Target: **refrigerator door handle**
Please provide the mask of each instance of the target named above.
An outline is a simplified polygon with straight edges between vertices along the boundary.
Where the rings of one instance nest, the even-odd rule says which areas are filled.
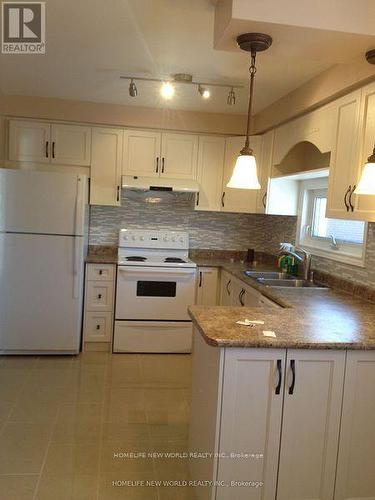
[[[83,235],[83,230],[84,222],[83,220],[84,202],[83,198],[84,194],[84,183],[81,177],[79,175],[77,178],[77,184],[76,207],[75,212],[74,235]]]
[[[74,244],[73,255],[73,298],[77,299],[79,298],[80,280],[79,272],[80,264],[80,258],[81,256],[79,251],[80,245],[80,237],[76,234],[83,230],[82,226],[83,212],[84,205],[83,202],[83,192],[84,186],[82,180],[80,176],[78,176],[77,181],[77,194],[76,199],[75,222],[74,228],[75,230]]]

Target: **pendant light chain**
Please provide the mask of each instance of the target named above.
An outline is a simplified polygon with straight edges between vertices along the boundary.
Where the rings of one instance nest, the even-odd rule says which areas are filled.
[[[250,147],[249,139],[250,131],[251,117],[253,97],[255,75],[257,70],[256,67],[256,52],[251,50],[251,64],[249,69],[250,77],[249,100],[248,110],[247,125],[245,145],[240,154],[251,155],[253,154],[253,150]]]

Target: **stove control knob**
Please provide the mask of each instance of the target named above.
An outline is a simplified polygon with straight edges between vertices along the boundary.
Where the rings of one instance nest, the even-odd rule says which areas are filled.
[[[163,239],[163,241],[167,242],[168,241],[168,237],[166,236],[164,236]]]
[[[184,242],[184,238],[182,236],[179,241],[182,243]]]
[[[128,236],[125,235],[123,238],[126,242],[128,240]]]
[[[140,239],[142,241],[144,241],[144,236],[141,236]]]
[[[135,241],[136,240],[136,236],[132,236],[132,240]]]
[[[176,238],[174,237],[173,236],[171,241],[173,242],[176,242]]]

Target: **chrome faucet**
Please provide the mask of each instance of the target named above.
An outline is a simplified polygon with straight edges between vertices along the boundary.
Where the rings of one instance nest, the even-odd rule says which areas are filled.
[[[296,247],[289,243],[280,243],[279,255],[289,255],[295,258],[298,262],[302,263],[303,267],[303,277],[306,281],[310,279],[311,269],[311,254],[302,248]],[[303,254],[301,255],[298,254]]]

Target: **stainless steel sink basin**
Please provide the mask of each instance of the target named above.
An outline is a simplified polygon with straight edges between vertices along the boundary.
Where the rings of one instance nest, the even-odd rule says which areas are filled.
[[[287,273],[281,272],[268,271],[262,272],[258,271],[254,271],[248,270],[250,271],[245,271],[244,274],[249,277],[256,279],[271,279],[275,280],[286,279],[295,279],[295,276],[293,276]]]
[[[304,288],[317,289],[321,290],[328,289],[328,287],[323,285],[319,285],[310,281],[302,279],[270,279],[258,278],[257,280],[258,282],[270,287],[285,288]]]

